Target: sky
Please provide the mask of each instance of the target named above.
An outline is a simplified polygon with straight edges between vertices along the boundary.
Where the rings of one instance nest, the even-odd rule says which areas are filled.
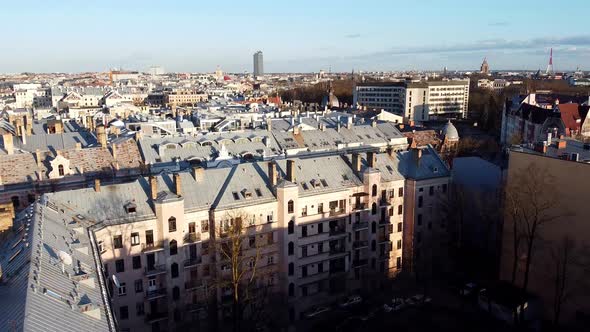
[[[258,50],[264,51],[264,72],[315,72],[322,70],[335,72],[409,70],[476,70],[486,56],[492,70],[534,70],[547,68],[550,47],[554,49],[554,70],[590,69],[590,28],[587,24],[590,0],[497,0],[493,1],[459,0],[382,1],[282,0],[151,1],[147,0],[54,1],[0,0],[0,23],[3,31],[0,46],[0,73],[33,72],[70,72],[107,71],[112,68],[147,71],[151,65],[158,65],[170,72],[213,72],[217,66],[227,72],[252,72],[252,54]]]

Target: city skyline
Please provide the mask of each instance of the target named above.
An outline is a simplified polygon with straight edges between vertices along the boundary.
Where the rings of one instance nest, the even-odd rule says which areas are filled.
[[[172,72],[211,72],[218,66],[229,72],[252,71],[251,55],[260,48],[265,54],[265,72],[315,72],[331,68],[333,72],[411,70],[476,70],[486,56],[492,70],[545,70],[551,47],[554,51],[554,67],[556,71],[590,68],[590,34],[584,33],[584,14],[590,7],[587,2],[576,0],[567,1],[568,7],[577,9],[555,18],[553,1],[494,2],[486,7],[463,0],[441,3],[431,1],[415,4],[374,1],[362,4],[346,1],[318,3],[303,1],[296,4],[275,4],[268,1],[253,3],[232,2],[224,7],[212,3],[197,4],[181,1],[170,4],[130,1],[122,4],[111,1],[75,6],[70,2],[51,4],[40,2],[6,4],[0,17],[6,26],[17,27],[15,32],[7,35],[0,49],[0,73],[35,72],[75,72],[104,71],[114,67],[144,71],[152,65],[160,65]],[[104,25],[101,16],[117,23]],[[171,18],[175,24],[166,24]]]

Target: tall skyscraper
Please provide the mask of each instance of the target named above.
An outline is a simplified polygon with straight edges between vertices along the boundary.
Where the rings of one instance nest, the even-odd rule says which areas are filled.
[[[257,51],[253,56],[253,74],[255,77],[258,76],[263,76],[264,74],[263,61],[263,55],[262,51]]]

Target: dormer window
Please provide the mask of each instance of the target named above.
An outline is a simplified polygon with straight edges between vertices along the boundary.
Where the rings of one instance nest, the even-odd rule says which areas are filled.
[[[135,203],[129,202],[131,203],[127,203],[124,207],[127,214],[132,214],[136,213],[136,209],[137,207]]]
[[[247,189],[243,189],[242,191],[242,195],[247,199],[252,197],[252,192],[248,191]]]

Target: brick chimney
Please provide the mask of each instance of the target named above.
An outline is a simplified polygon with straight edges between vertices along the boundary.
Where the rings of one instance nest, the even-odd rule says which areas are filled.
[[[36,149],[35,154],[37,164],[38,168],[41,168],[42,166],[42,157],[40,149]]]
[[[173,178],[174,180],[175,190],[175,194],[178,196],[182,196],[181,180],[180,175],[179,173],[175,173]]]
[[[295,182],[295,161],[293,160],[287,160],[287,162],[286,179],[291,182]]]
[[[352,163],[354,171],[358,173],[361,171],[361,158],[359,154],[357,153],[353,153],[352,156]]]
[[[422,149],[418,148],[413,148],[412,151],[416,167],[419,167],[420,165],[420,160],[422,156]]]
[[[567,141],[563,140],[561,140],[557,142],[557,148],[560,149],[565,149],[567,145]]]
[[[276,186],[277,182],[277,174],[276,165],[274,161],[270,161],[269,163],[268,161],[268,175],[271,187],[272,187]]]
[[[75,149],[79,151],[80,150],[82,149],[82,146],[80,142],[76,142],[75,145]]]
[[[204,177],[204,170],[202,167],[196,166],[192,168],[192,174],[196,182],[202,182]]]
[[[1,136],[3,137],[3,141],[4,147],[7,152],[8,155],[10,155],[14,154],[14,150],[13,137],[11,133],[5,133]]]
[[[375,152],[370,151],[368,152],[367,153],[367,158],[368,166],[372,168],[374,168],[376,164],[376,157]]]
[[[106,130],[104,126],[102,125],[98,125],[100,126],[96,127],[96,131],[98,142],[99,143],[101,147],[106,148],[107,146],[107,139]]]
[[[101,190],[101,183],[100,179],[96,178],[95,180],[94,178],[94,188],[95,192],[100,192]]]
[[[149,177],[150,191],[150,196],[152,200],[155,200],[157,198],[158,190],[157,185],[157,181],[156,177],[152,176]]]
[[[118,155],[118,151],[116,150],[118,150],[117,145],[113,143],[111,147],[112,149],[112,155],[114,160],[117,160]]]

